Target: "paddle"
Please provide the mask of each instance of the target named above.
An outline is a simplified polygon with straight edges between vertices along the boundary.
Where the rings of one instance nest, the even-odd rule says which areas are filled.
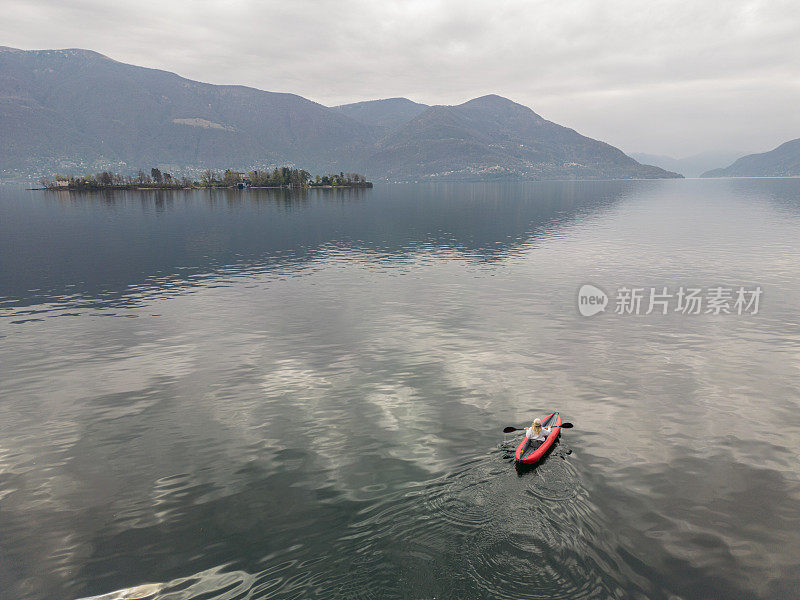
[[[509,433],[515,431],[522,431],[528,428],[517,428],[509,426],[503,429],[503,433]],[[570,422],[565,422],[560,425],[553,425],[553,427],[569,428],[573,428],[575,426]]]

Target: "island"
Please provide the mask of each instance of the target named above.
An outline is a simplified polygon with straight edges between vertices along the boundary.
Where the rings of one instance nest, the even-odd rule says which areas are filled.
[[[346,173],[319,175],[312,176],[308,171],[289,167],[275,168],[271,171],[254,170],[249,172],[243,172],[227,169],[221,173],[210,169],[204,170],[199,182],[184,176],[180,178],[154,167],[149,174],[140,169],[136,175],[125,175],[104,171],[94,175],[88,174],[81,177],[57,175],[39,180],[42,187],[33,189],[81,191],[119,189],[117,190],[190,189],[219,188],[294,189],[319,188],[370,188],[374,185],[359,173]]]

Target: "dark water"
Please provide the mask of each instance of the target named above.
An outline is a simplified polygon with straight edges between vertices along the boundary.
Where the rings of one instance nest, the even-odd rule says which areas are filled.
[[[0,188],[0,598],[36,599],[88,597],[180,599],[286,598],[793,598],[800,592],[800,179],[383,187],[359,192],[218,192],[63,195]],[[612,292],[622,286],[762,286],[759,314],[578,315],[576,294],[585,282]],[[505,425],[521,426],[555,408],[574,425],[538,469],[516,470],[511,456],[518,437],[500,432]]]

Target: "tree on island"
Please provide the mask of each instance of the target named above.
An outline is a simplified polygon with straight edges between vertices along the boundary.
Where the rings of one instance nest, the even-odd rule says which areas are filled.
[[[217,175],[214,171],[210,169],[206,169],[202,174],[201,179],[203,185],[210,186],[214,184],[217,180]]]
[[[107,171],[81,177],[67,177],[56,175],[54,181],[43,177],[40,182],[44,188],[82,190],[131,188],[136,187],[145,188],[172,189],[205,187],[209,188],[222,187],[304,188],[309,187],[372,187],[365,177],[356,173],[317,175],[312,180],[309,172],[303,169],[288,167],[274,168],[272,172],[255,170],[245,174],[228,168],[221,177],[214,170],[206,169],[202,174],[200,183],[184,176],[179,179],[170,173],[163,173],[156,167],[152,167],[149,176],[141,169],[135,176],[118,174]]]
[[[223,183],[229,186],[234,186],[243,183],[241,176],[238,172],[233,171],[227,168],[223,176]]]

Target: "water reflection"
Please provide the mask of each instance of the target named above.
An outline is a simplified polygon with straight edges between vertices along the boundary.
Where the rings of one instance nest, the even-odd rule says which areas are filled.
[[[565,223],[606,209],[631,190],[631,182],[610,182],[604,185],[560,182],[547,184],[387,186],[366,190],[235,190],[181,191],[29,192],[4,190],[0,214],[5,232],[0,241],[0,306],[18,306],[84,299],[91,304],[123,301],[150,288],[158,290],[203,279],[220,273],[254,269],[295,268],[332,255],[365,254],[377,260],[405,259],[419,252],[456,251],[476,260],[497,260],[541,235],[551,235]]]
[[[3,304],[0,331],[0,596],[28,599],[144,594],[157,598],[422,598],[789,597],[798,584],[800,473],[800,427],[797,423],[800,278],[799,226],[774,199],[790,201],[799,183],[651,182],[378,188],[362,193],[315,191],[299,196],[264,191],[63,197],[0,192]],[[766,301],[756,318],[578,316],[574,292],[588,280],[602,285],[761,284]],[[555,408],[575,424],[537,470],[517,473],[510,458],[519,438],[500,433]]]

